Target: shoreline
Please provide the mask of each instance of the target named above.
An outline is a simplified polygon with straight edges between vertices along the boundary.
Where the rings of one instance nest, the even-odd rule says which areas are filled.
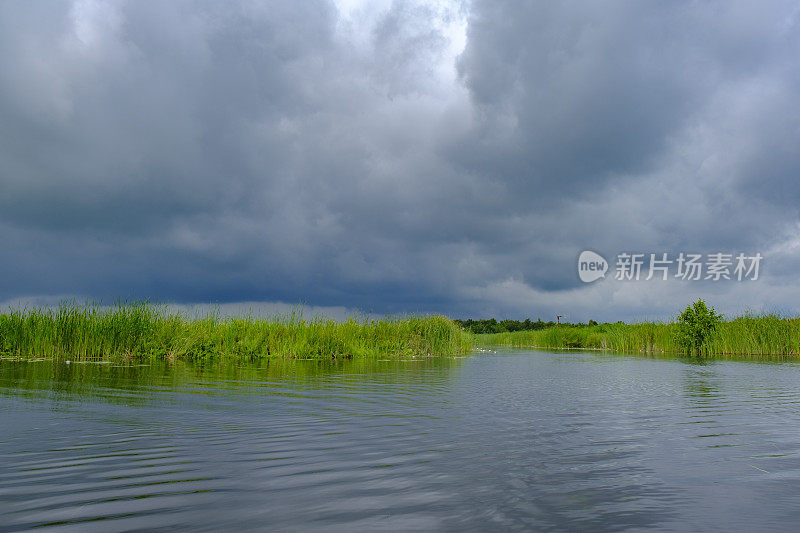
[[[594,325],[563,325],[540,329],[475,335],[476,345],[496,347],[501,346],[539,349],[582,350],[637,354],[688,355],[677,337],[679,325],[675,323],[611,323]],[[722,357],[761,358],[789,358],[798,359],[800,355],[800,318],[785,318],[775,315],[745,315],[721,322],[702,343],[696,356],[706,358]]]

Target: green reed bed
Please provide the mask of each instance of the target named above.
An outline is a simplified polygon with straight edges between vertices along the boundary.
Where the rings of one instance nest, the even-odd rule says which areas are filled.
[[[222,318],[213,314],[196,319],[166,312],[165,308],[142,303],[135,303],[106,308],[91,306],[63,305],[54,310],[42,309],[11,310],[0,314],[0,356],[28,359],[37,358],[59,358],[90,361],[160,359],[169,361],[220,358],[251,360],[263,358],[333,359],[342,358],[432,356],[462,354],[470,351],[472,337],[448,318],[440,316],[411,317],[379,320],[349,320],[341,322],[321,319],[307,320],[296,314],[268,319],[252,317],[238,318]]]
[[[591,326],[558,326],[540,330],[478,335],[476,342],[482,345],[563,349],[592,349],[628,353],[681,353],[685,352],[677,338],[678,325],[674,323],[639,323],[629,324],[616,323]],[[721,322],[701,345],[699,356],[714,357],[731,355],[756,357],[760,356],[771,357],[798,357],[800,353],[800,318],[785,318],[775,315],[748,315]]]

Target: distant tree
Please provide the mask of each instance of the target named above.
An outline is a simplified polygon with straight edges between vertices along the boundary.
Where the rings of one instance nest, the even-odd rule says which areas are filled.
[[[471,319],[461,320],[459,319],[453,320],[464,329],[476,334],[484,334],[523,331],[538,330],[554,327],[558,324],[552,321],[545,322],[538,318],[535,322],[528,318],[523,321],[508,319],[504,319],[499,321],[494,318],[489,319]],[[586,327],[584,323],[572,324],[563,321],[561,325],[577,327]],[[590,321],[595,324],[596,322]]]

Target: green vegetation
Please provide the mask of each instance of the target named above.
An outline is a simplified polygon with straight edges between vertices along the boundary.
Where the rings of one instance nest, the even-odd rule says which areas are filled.
[[[582,349],[592,349],[622,352],[675,352],[675,324],[642,323],[634,324],[613,323],[588,326],[562,325],[541,330],[523,331],[481,335],[477,337],[478,344],[528,347]]]
[[[99,361],[106,360],[134,361],[145,360],[201,360],[219,358],[238,360],[255,360],[263,358],[334,359],[346,358],[428,356],[461,354],[470,351],[472,336],[446,317],[432,316],[377,320],[350,320],[342,322],[318,319],[306,320],[297,314],[268,320],[253,317],[237,318],[222,318],[213,314],[193,320],[146,303],[119,304],[111,309],[88,305],[63,304],[57,309],[10,310],[0,315],[0,356],[28,359],[37,358],[56,358]]]
[[[109,308],[86,305],[63,304],[57,309],[10,310],[0,314],[0,358],[41,359],[68,359],[76,361],[159,361],[195,360],[254,361],[264,359],[305,359],[328,360],[452,355],[468,353],[473,344],[560,349],[592,349],[625,353],[689,353],[703,357],[727,355],[769,356],[800,356],[800,318],[787,319],[776,315],[747,315],[726,321],[700,299],[682,312],[675,323],[551,324],[540,321],[454,321],[442,316],[411,317],[379,320],[353,319],[342,322],[318,319],[306,320],[299,314],[263,319],[250,316],[242,318],[223,318],[215,314],[195,319],[167,312],[166,308],[143,303],[122,304]],[[504,332],[474,335],[469,330],[504,329]]]
[[[515,320],[503,320],[499,321],[493,318],[491,319],[484,319],[472,320],[474,319],[460,320],[456,319],[455,322],[468,331],[475,334],[483,334],[500,333],[520,331],[540,330],[556,326],[558,324],[552,321],[544,322],[539,318],[535,322],[528,319],[523,321]],[[588,324],[574,324],[562,323],[562,325],[573,325],[578,327],[585,326],[598,325],[594,320],[589,320]]]
[[[721,315],[717,314],[712,306],[710,310],[703,300],[700,299],[688,307],[679,315],[676,336],[676,341],[684,353],[700,355],[702,348],[717,330],[722,319]]]
[[[524,331],[479,335],[476,340],[478,344],[484,345],[562,349],[591,349],[627,353],[691,353],[701,357],[739,356],[760,357],[796,357],[800,356],[800,318],[786,318],[773,314],[747,315],[724,321],[713,309],[708,309],[701,299],[680,314],[676,323],[615,323],[587,326],[561,325],[539,330]]]

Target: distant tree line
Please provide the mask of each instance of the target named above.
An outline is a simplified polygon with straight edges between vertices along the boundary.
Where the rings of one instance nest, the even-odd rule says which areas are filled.
[[[554,327],[560,324],[552,321],[545,322],[538,318],[536,322],[526,318],[524,321],[514,320],[497,320],[492,318],[490,319],[481,319],[475,320],[471,319],[463,320],[453,320],[464,329],[476,334],[499,333],[529,330],[539,330]],[[578,326],[593,326],[598,324],[593,320],[589,320],[588,323],[574,323],[563,322],[559,325]]]

